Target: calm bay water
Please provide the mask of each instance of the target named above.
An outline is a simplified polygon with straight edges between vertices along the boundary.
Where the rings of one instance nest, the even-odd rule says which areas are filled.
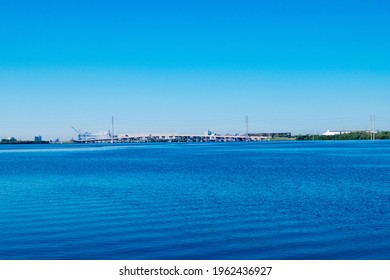
[[[115,145],[0,145],[0,259],[390,259],[390,141],[347,141],[343,142],[271,142],[249,143],[176,143]]]

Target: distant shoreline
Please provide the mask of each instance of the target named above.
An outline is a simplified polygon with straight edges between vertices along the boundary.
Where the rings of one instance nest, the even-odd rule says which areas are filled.
[[[358,132],[342,133],[334,135],[317,135],[313,134],[299,135],[288,137],[272,137],[252,140],[244,136],[234,139],[233,135],[231,139],[227,138],[217,139],[219,138],[210,139],[204,138],[196,138],[192,139],[186,138],[183,139],[179,138],[174,138],[170,139],[164,138],[147,137],[134,139],[114,139],[114,143],[166,143],[170,142],[179,143],[185,143],[230,142],[246,142],[281,141],[333,141],[356,140],[383,140],[390,139],[390,131],[378,131],[374,133],[364,132]],[[79,140],[77,141],[73,140],[63,141],[50,141],[18,140],[14,138],[8,139],[1,139],[0,144],[13,144],[11,145],[20,144],[74,144],[97,143],[104,143],[108,144],[113,142],[106,139],[102,140],[95,139],[83,141]]]
[[[14,142],[8,141],[3,141],[4,139],[0,142],[0,144],[7,145],[7,144],[9,145],[26,144],[55,144],[55,143],[48,141],[30,141],[26,140],[25,142],[25,140],[21,141],[12,141]]]
[[[84,144],[112,144],[111,142],[90,142],[86,143],[69,141],[63,142],[58,142],[42,141],[38,142],[32,141],[19,141],[15,142],[9,143],[0,142],[0,145],[21,145],[25,144],[29,145],[46,144],[54,145],[71,144],[79,145]],[[297,138],[283,139],[272,139],[260,141],[247,141],[248,142],[267,142],[271,141],[274,142],[280,142],[287,141],[285,142],[297,141],[301,142],[310,141],[319,141],[317,142],[326,141],[373,141],[370,139],[317,139],[309,137],[302,139]],[[146,141],[144,142],[115,142],[114,144],[120,144],[141,143],[139,144],[148,143],[236,143],[238,142],[242,143],[247,142],[245,141],[215,141],[192,142],[174,141],[169,142],[167,141]],[[374,141],[386,140],[390,140],[390,138],[385,138],[381,139],[375,139]]]

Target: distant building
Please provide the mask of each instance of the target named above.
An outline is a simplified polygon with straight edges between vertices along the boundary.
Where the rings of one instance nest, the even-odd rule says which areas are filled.
[[[41,142],[42,140],[42,136],[35,136],[34,139],[35,142]]]
[[[210,130],[209,129],[206,133],[205,131],[205,135],[209,136],[213,135],[217,135],[218,134]]]
[[[291,132],[273,132],[271,133],[248,133],[248,136],[260,137],[277,138],[291,138]]]
[[[330,131],[332,130],[327,130],[326,132],[321,135],[326,136],[331,136],[343,134],[347,134],[355,132],[364,132],[371,133],[371,131],[369,130],[336,130]]]
[[[73,141],[78,142],[101,142],[110,141],[114,138],[110,131],[105,132],[101,131],[100,133],[96,133],[82,132],[78,131],[78,139]]]
[[[321,135],[326,136],[332,136],[341,134],[341,131],[333,131],[327,130],[326,132]]]

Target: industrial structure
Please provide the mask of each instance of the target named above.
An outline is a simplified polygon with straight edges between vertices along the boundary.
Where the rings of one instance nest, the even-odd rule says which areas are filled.
[[[73,128],[78,134],[77,139],[72,141],[78,143],[119,143],[142,142],[228,142],[251,141],[260,141],[269,140],[275,138],[291,138],[291,132],[277,133],[249,133],[244,135],[232,134],[225,134],[223,135],[208,131],[204,134],[188,134],[166,133],[152,133],[124,134],[113,135],[110,131],[97,133],[92,133],[86,132]]]
[[[114,117],[111,118],[111,132],[110,130],[98,133],[91,133],[77,129],[72,126],[72,128],[77,134],[77,139],[72,141],[78,143],[108,143],[106,142],[117,143],[142,142],[227,142],[250,141],[260,141],[269,140],[273,138],[291,138],[291,132],[273,133],[249,133],[249,120],[248,116],[245,116],[246,133],[244,135],[236,134],[223,134],[225,135],[218,134],[209,130],[204,135],[198,134],[188,134],[166,133],[151,133],[147,134],[143,133],[133,134],[122,134],[114,135]]]
[[[75,130],[78,134],[77,140],[73,140],[73,142],[80,143],[120,143],[143,142],[228,142],[251,141],[260,141],[269,140],[273,138],[268,135],[232,135],[228,134],[224,135],[214,134],[203,134],[205,135],[197,134],[178,134],[174,133],[132,134],[121,134],[113,136],[109,131],[105,133],[93,133],[83,132]]]
[[[77,130],[76,128],[72,127],[74,131],[76,131],[78,135],[77,134],[77,139],[73,139],[73,142],[86,143],[104,142],[108,142],[112,140],[114,138],[113,137],[110,131],[103,131],[96,133],[92,133],[80,130],[81,129]]]
[[[351,129],[345,130],[347,129],[339,130],[328,130],[324,133],[321,135],[326,136],[333,136],[343,134],[347,134],[357,132],[362,132],[369,133],[371,136],[371,140],[375,140],[375,134],[377,133],[376,129],[375,118],[375,114],[371,114],[370,117],[370,129]]]

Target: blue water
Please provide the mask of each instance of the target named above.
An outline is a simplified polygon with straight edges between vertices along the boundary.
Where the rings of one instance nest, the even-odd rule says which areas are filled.
[[[228,143],[178,143],[107,145],[0,145],[0,259],[390,259],[390,141],[305,142]]]

